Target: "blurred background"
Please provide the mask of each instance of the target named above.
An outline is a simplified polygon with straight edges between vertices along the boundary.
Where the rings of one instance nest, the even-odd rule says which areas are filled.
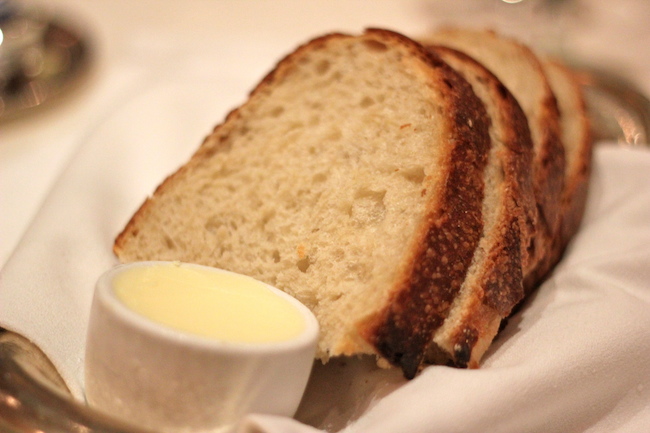
[[[0,83],[4,93],[0,108],[0,260],[5,263],[58,177],[83,144],[95,137],[117,112],[137,100],[139,109],[148,116],[135,116],[130,124],[121,124],[123,135],[135,140],[160,134],[175,134],[186,155],[191,153],[227,112],[245,100],[247,94],[284,54],[311,38],[330,31],[359,32],[368,27],[385,27],[416,38],[442,25],[486,26],[523,39],[541,52],[564,57],[569,63],[603,70],[627,81],[642,93],[650,95],[650,57],[647,46],[650,2],[643,0],[523,0],[515,3],[498,0],[322,0],[314,1],[292,0],[137,0],[45,0],[15,1],[0,0],[0,27],[3,33],[0,49]],[[154,96],[156,91],[164,89],[175,89],[164,98]],[[145,124],[152,115],[161,122]],[[162,158],[166,149],[159,149]]]

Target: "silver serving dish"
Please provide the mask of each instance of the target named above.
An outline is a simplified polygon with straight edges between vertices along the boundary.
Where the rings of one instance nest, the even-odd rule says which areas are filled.
[[[26,433],[30,432],[59,433],[85,432],[90,433],[144,433],[144,430],[133,427],[107,417],[74,400],[53,366],[41,351],[27,340],[11,332],[1,332],[0,337],[0,430],[4,433]]]
[[[47,15],[40,9],[22,8],[7,0],[0,0],[0,121],[21,117],[39,107],[48,106],[77,86],[88,69],[91,51],[87,39],[74,27],[58,18]]]
[[[594,140],[599,141],[615,141],[622,145],[633,146],[650,146],[650,100],[636,89],[634,85],[615,75],[601,70],[589,69],[578,69],[578,76],[585,91]]]

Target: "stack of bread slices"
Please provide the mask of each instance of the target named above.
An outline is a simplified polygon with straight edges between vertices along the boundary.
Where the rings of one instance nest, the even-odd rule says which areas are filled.
[[[121,261],[174,260],[209,265],[249,275],[288,292],[310,308],[322,325],[317,356],[325,361],[330,357],[370,354],[401,368],[410,379],[428,362],[476,368],[504,321],[524,298],[552,270],[579,224],[584,207],[591,155],[591,141],[582,93],[570,71],[558,63],[542,60],[522,44],[489,31],[457,29],[440,31],[419,42],[389,30],[371,29],[360,35],[329,34],[308,42],[284,58],[253,90],[248,100],[214,129],[187,163],[167,178],[141,206],[115,241],[114,250]]]

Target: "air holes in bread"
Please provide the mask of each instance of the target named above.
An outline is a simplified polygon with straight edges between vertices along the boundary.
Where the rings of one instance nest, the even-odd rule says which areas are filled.
[[[355,194],[353,203],[350,209],[350,215],[353,221],[362,226],[377,223],[384,219],[386,210],[384,202],[386,191],[375,191],[368,189],[359,189]]]
[[[326,139],[333,141],[339,141],[343,136],[343,135],[340,129],[336,128],[330,130],[330,131],[326,137]]]
[[[320,60],[316,65],[316,71],[319,75],[323,75],[329,70],[330,66],[330,62],[327,60]]]
[[[265,212],[262,217],[260,223],[261,221],[262,226],[266,225],[276,214],[277,213],[273,210],[268,210],[270,211]]]
[[[366,96],[361,100],[360,105],[363,109],[364,108],[368,107],[374,104],[375,104],[375,100],[367,96]]]
[[[220,227],[222,227],[222,224],[219,219],[215,217],[208,218],[204,225],[205,229],[210,232],[217,232]]]
[[[167,249],[173,250],[177,247],[176,246],[174,242],[170,237],[165,235],[164,238],[164,242]]]
[[[417,184],[421,184],[424,180],[425,176],[424,168],[420,166],[414,167],[406,169],[402,169],[397,172],[399,174],[409,181]]]
[[[306,273],[310,266],[311,265],[309,256],[305,256],[305,257],[301,259],[296,262],[296,265],[301,272]]]
[[[277,118],[281,116],[285,109],[281,106],[277,106],[271,110],[270,115],[275,118]]]

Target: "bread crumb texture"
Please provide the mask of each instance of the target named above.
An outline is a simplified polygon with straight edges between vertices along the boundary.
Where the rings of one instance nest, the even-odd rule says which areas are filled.
[[[356,335],[356,322],[384,304],[414,247],[415,237],[432,202],[436,202],[442,177],[439,169],[448,155],[445,147],[433,144],[448,142],[449,123],[443,115],[445,101],[438,93],[432,66],[413,52],[415,46],[389,34],[371,33],[359,38],[333,34],[308,43],[282,61],[252,93],[251,98],[209,136],[188,164],[169,178],[142,207],[116,243],[116,252],[123,261],[158,259],[206,264],[253,276],[292,294],[314,311],[321,324],[320,356],[324,358],[343,353],[374,353],[374,349]]]

